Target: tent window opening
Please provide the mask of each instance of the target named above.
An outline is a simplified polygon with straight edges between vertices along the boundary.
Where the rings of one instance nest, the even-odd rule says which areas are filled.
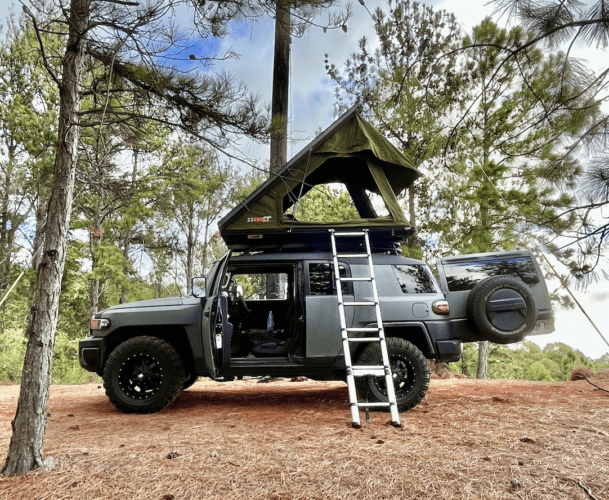
[[[335,222],[351,220],[361,218],[349,192],[343,184],[337,183],[329,183],[316,186],[308,191],[298,202],[296,206],[296,213],[293,212],[294,207],[289,207],[285,213],[289,216],[294,215],[295,219],[299,221],[310,222]]]
[[[303,179],[297,184],[292,186],[287,194],[283,198],[283,212],[288,219],[292,217],[301,222],[326,223],[349,221],[361,219],[373,219],[390,214],[387,203],[373,173],[382,173],[371,167],[363,157],[342,157],[328,159],[311,173],[303,177],[303,171],[292,172],[294,179]]]
[[[367,190],[365,192],[371,203],[377,216],[382,217],[387,217],[391,215],[387,206],[383,198],[379,195],[373,192]]]

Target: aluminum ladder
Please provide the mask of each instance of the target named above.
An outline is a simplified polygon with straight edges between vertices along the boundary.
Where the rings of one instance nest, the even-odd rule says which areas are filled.
[[[361,427],[359,408],[365,408],[368,421],[368,409],[372,407],[389,407],[392,423],[396,427],[400,426],[400,421],[392,375],[390,367],[387,345],[383,326],[369,238],[368,230],[352,232],[337,232],[333,229],[330,229],[333,263],[341,331],[346,370],[346,376],[353,427]],[[385,376],[388,400],[387,402],[358,402],[355,382],[355,377],[366,377],[369,376]],[[350,346],[351,342],[379,342],[382,355],[382,365],[352,365]],[[345,307],[374,307],[377,327],[365,328],[346,328]],[[357,282],[370,282],[373,298],[373,302],[343,302],[342,282]],[[369,277],[340,277],[339,258],[343,260],[367,258],[369,270]],[[343,238],[363,238],[365,245],[365,253],[338,253],[336,239]],[[349,332],[357,332],[376,333],[377,336],[349,337]]]

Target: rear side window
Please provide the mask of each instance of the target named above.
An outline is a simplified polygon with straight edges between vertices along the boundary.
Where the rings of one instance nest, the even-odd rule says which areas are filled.
[[[435,279],[426,265],[421,264],[419,265],[393,265],[392,267],[401,289],[403,293],[408,294],[440,293],[440,289]]]
[[[335,281],[333,265],[328,263],[309,263],[309,270],[310,295],[336,295],[335,285]],[[341,289],[343,294],[351,294],[349,283],[345,282],[341,282]],[[339,264],[339,272],[341,277],[348,277],[347,271],[345,266]]]
[[[506,275],[518,277],[527,285],[533,285],[539,283],[539,277],[536,272],[535,267],[530,257],[513,257],[515,258],[497,259],[492,259],[472,262],[472,261],[460,263],[456,262],[444,264],[444,270],[446,277],[449,292],[466,291],[470,290],[480,281],[488,277]]]

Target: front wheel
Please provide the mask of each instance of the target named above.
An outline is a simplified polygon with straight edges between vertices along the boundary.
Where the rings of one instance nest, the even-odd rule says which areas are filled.
[[[169,343],[154,337],[141,336],[130,339],[122,343],[112,351],[105,365],[103,374],[104,386],[107,395],[116,408],[126,413],[154,413],[163,409],[175,399],[182,389],[184,382],[184,367],[180,356],[176,349]]]
[[[430,368],[424,355],[415,345],[403,339],[394,337],[386,339],[390,367],[392,372],[398,410],[400,412],[408,411],[414,407],[424,398],[430,383]],[[381,377],[368,376],[356,378],[356,386],[363,400],[370,402],[388,402],[385,378]],[[366,347],[357,360],[356,365],[382,365],[382,357],[380,343],[376,342]],[[382,407],[382,411],[389,411],[388,407]]]

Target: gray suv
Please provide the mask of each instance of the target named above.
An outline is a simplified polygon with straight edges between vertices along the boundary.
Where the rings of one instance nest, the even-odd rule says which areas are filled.
[[[333,255],[329,252],[292,252],[228,254],[214,264],[197,296],[150,300],[118,305],[97,313],[91,322],[90,336],[79,343],[80,366],[103,377],[105,390],[112,403],[124,413],[150,413],[162,410],[201,375],[225,382],[250,376],[308,377],[317,380],[345,380],[345,368],[334,276]],[[373,253],[375,275],[399,411],[408,411],[421,401],[429,386],[430,374],[427,358],[443,363],[459,360],[463,343],[487,339],[497,343],[514,343],[533,333],[553,332],[553,316],[543,276],[533,255],[528,252],[507,252],[445,258],[438,260],[439,283],[425,263],[403,257],[397,252]],[[370,402],[387,401],[385,378],[370,376],[356,379],[361,398]],[[379,343],[353,343],[351,357],[355,364],[379,365],[381,357]],[[341,284],[344,301],[366,302],[373,298],[369,282],[345,281]],[[376,318],[369,308],[345,307],[347,327],[375,327]],[[366,258],[339,262],[340,277],[366,277],[370,275]]]

